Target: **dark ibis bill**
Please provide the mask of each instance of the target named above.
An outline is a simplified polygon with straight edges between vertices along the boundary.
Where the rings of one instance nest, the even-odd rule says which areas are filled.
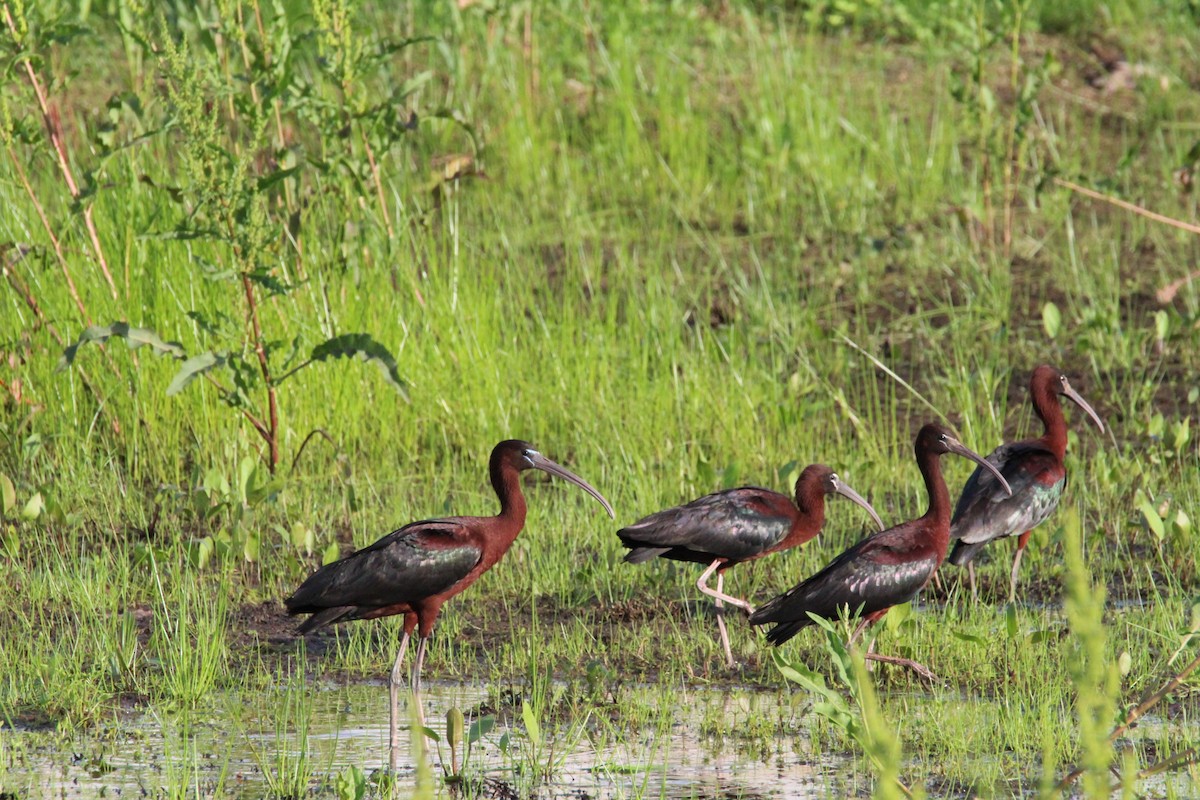
[[[1088,414],[1098,427],[1102,434],[1105,428],[1103,423],[1093,408],[1085,401],[1083,397],[1068,384],[1067,384],[1064,378],[1064,384],[1061,392]]]
[[[607,500],[592,486],[582,478],[538,452],[534,451],[527,451],[526,456],[533,467],[573,483],[594,497],[605,509],[612,519],[615,519],[615,512]]]
[[[838,477],[839,476],[833,475],[833,488],[834,492],[850,500],[859,505],[867,511],[879,527],[880,530],[884,530],[884,525],[878,514],[868,502],[853,489]]]
[[[991,472],[1001,484],[1010,497],[1013,493],[1011,487],[998,469],[979,454],[964,445],[956,439],[946,435],[945,440],[949,451],[971,459]]]

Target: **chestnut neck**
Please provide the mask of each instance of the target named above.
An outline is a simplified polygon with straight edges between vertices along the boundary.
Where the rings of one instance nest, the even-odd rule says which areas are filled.
[[[924,480],[929,500],[929,505],[927,511],[922,519],[934,537],[936,549],[940,557],[944,559],[949,541],[949,531],[951,515],[951,503],[948,490],[941,469],[940,454],[931,449],[921,448],[916,452],[916,459]]]
[[[825,512],[826,494],[823,487],[823,480],[797,482],[794,502],[800,513],[796,521],[793,525],[793,531],[798,531],[809,538],[816,536],[822,528],[825,520]]]
[[[1060,461],[1064,458],[1067,445],[1067,430],[1064,416],[1058,394],[1053,390],[1048,382],[1038,382],[1031,386],[1031,397],[1035,412],[1044,425],[1044,431],[1040,440],[1043,445],[1053,452]]]
[[[491,482],[500,502],[500,512],[496,518],[504,535],[514,538],[524,526],[527,510],[526,501],[522,492],[520,482],[520,471],[506,458],[504,453],[494,453],[489,468]]]

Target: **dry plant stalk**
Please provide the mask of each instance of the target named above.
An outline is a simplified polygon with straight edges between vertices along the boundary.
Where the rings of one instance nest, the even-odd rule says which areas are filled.
[[[27,77],[36,95],[44,124],[59,166],[72,198],[77,201],[80,193],[70,168],[62,135],[61,121],[55,108],[50,105],[32,64],[28,58],[21,59]],[[83,216],[99,265],[112,293],[114,299],[118,299],[118,293],[104,256],[92,214],[92,207],[86,204],[83,209]],[[19,31],[7,3],[3,3],[3,11],[6,24],[15,41],[19,41]]]
[[[1090,198],[1103,201],[1155,221],[1195,234],[1200,234],[1200,226],[1157,213],[1132,203],[1087,188],[1058,177],[1053,179],[1055,184]],[[1165,305],[1171,302],[1183,286],[1200,276],[1200,269],[1168,284],[1157,291],[1156,296],[1158,302]]]

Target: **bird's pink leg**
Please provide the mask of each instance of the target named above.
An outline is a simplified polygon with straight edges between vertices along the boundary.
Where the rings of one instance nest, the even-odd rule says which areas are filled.
[[[854,643],[867,627],[875,621],[878,617],[874,615],[868,615],[867,617],[863,618],[846,643],[847,649]],[[873,647],[873,643],[872,641],[871,647]]]
[[[936,681],[937,677],[930,669],[914,661],[893,656],[886,656],[874,652],[875,641],[871,639],[864,657],[864,661],[876,661],[904,666],[909,668],[931,681]],[[865,629],[886,614],[887,608],[868,615],[861,621],[847,641],[847,648],[858,638]]]
[[[727,560],[719,558],[714,560],[701,575],[697,582],[697,588],[703,593],[713,598],[718,602],[723,601],[741,609],[748,615],[754,612],[753,606],[747,601],[728,595],[722,592],[723,580],[723,575],[718,574],[718,587],[715,591],[707,585],[708,578]]]
[[[717,593],[715,601],[717,620],[719,630],[722,644],[727,660],[727,666],[731,668],[735,667],[736,663],[733,657],[730,643],[724,618],[724,602],[721,598],[721,590],[723,587],[723,575],[719,574]]]
[[[978,592],[975,573],[974,562],[973,560],[967,563],[969,582],[973,601],[978,603]]]
[[[1019,536],[1018,541],[1017,550],[1014,559],[1010,577],[1010,586],[1009,603],[1013,603],[1015,599],[1018,571],[1019,565],[1025,548],[1030,537],[1031,531],[1026,531]]]
[[[423,703],[420,696],[420,680],[422,668],[428,640],[428,636],[421,636],[419,640],[416,658],[416,662],[412,674],[410,684],[413,696],[413,700],[416,704],[417,713],[419,724],[424,728],[425,722],[423,711]]]
[[[908,667],[923,677],[931,681],[938,681],[937,676],[927,667],[915,661],[898,657],[882,655],[877,653],[870,652],[863,657],[867,659]]]
[[[399,737],[398,733],[399,701],[399,690],[401,683],[401,667],[410,637],[409,632],[405,631],[402,638],[390,676],[389,687],[390,712],[389,737],[389,766],[393,775],[397,772],[399,760]]]

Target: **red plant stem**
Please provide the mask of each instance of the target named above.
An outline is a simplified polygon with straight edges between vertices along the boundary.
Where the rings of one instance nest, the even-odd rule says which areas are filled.
[[[278,415],[276,394],[263,342],[256,303],[252,283],[248,274],[243,273],[242,278],[243,286],[248,306],[248,316],[252,326],[256,352],[268,394],[269,430],[264,430],[260,424],[256,427],[269,446],[269,471],[274,475],[278,461]]]
[[[22,62],[28,79],[36,95],[44,123],[61,171],[73,199],[78,200],[80,192],[71,172],[62,138],[61,125],[56,111],[50,107],[31,62],[27,57]],[[93,219],[91,205],[83,207],[83,215],[99,265],[112,293],[113,298],[117,299],[118,293],[104,256]],[[17,27],[7,3],[3,3],[3,10],[6,22],[15,40],[19,37]]]
[[[86,324],[90,324],[90,319],[68,269],[68,265],[62,250],[61,244],[52,227],[42,205],[38,199],[29,182],[25,171],[12,146],[6,148],[19,179],[31,200],[37,213],[50,240],[63,273],[71,296],[77,306],[83,320]]]

